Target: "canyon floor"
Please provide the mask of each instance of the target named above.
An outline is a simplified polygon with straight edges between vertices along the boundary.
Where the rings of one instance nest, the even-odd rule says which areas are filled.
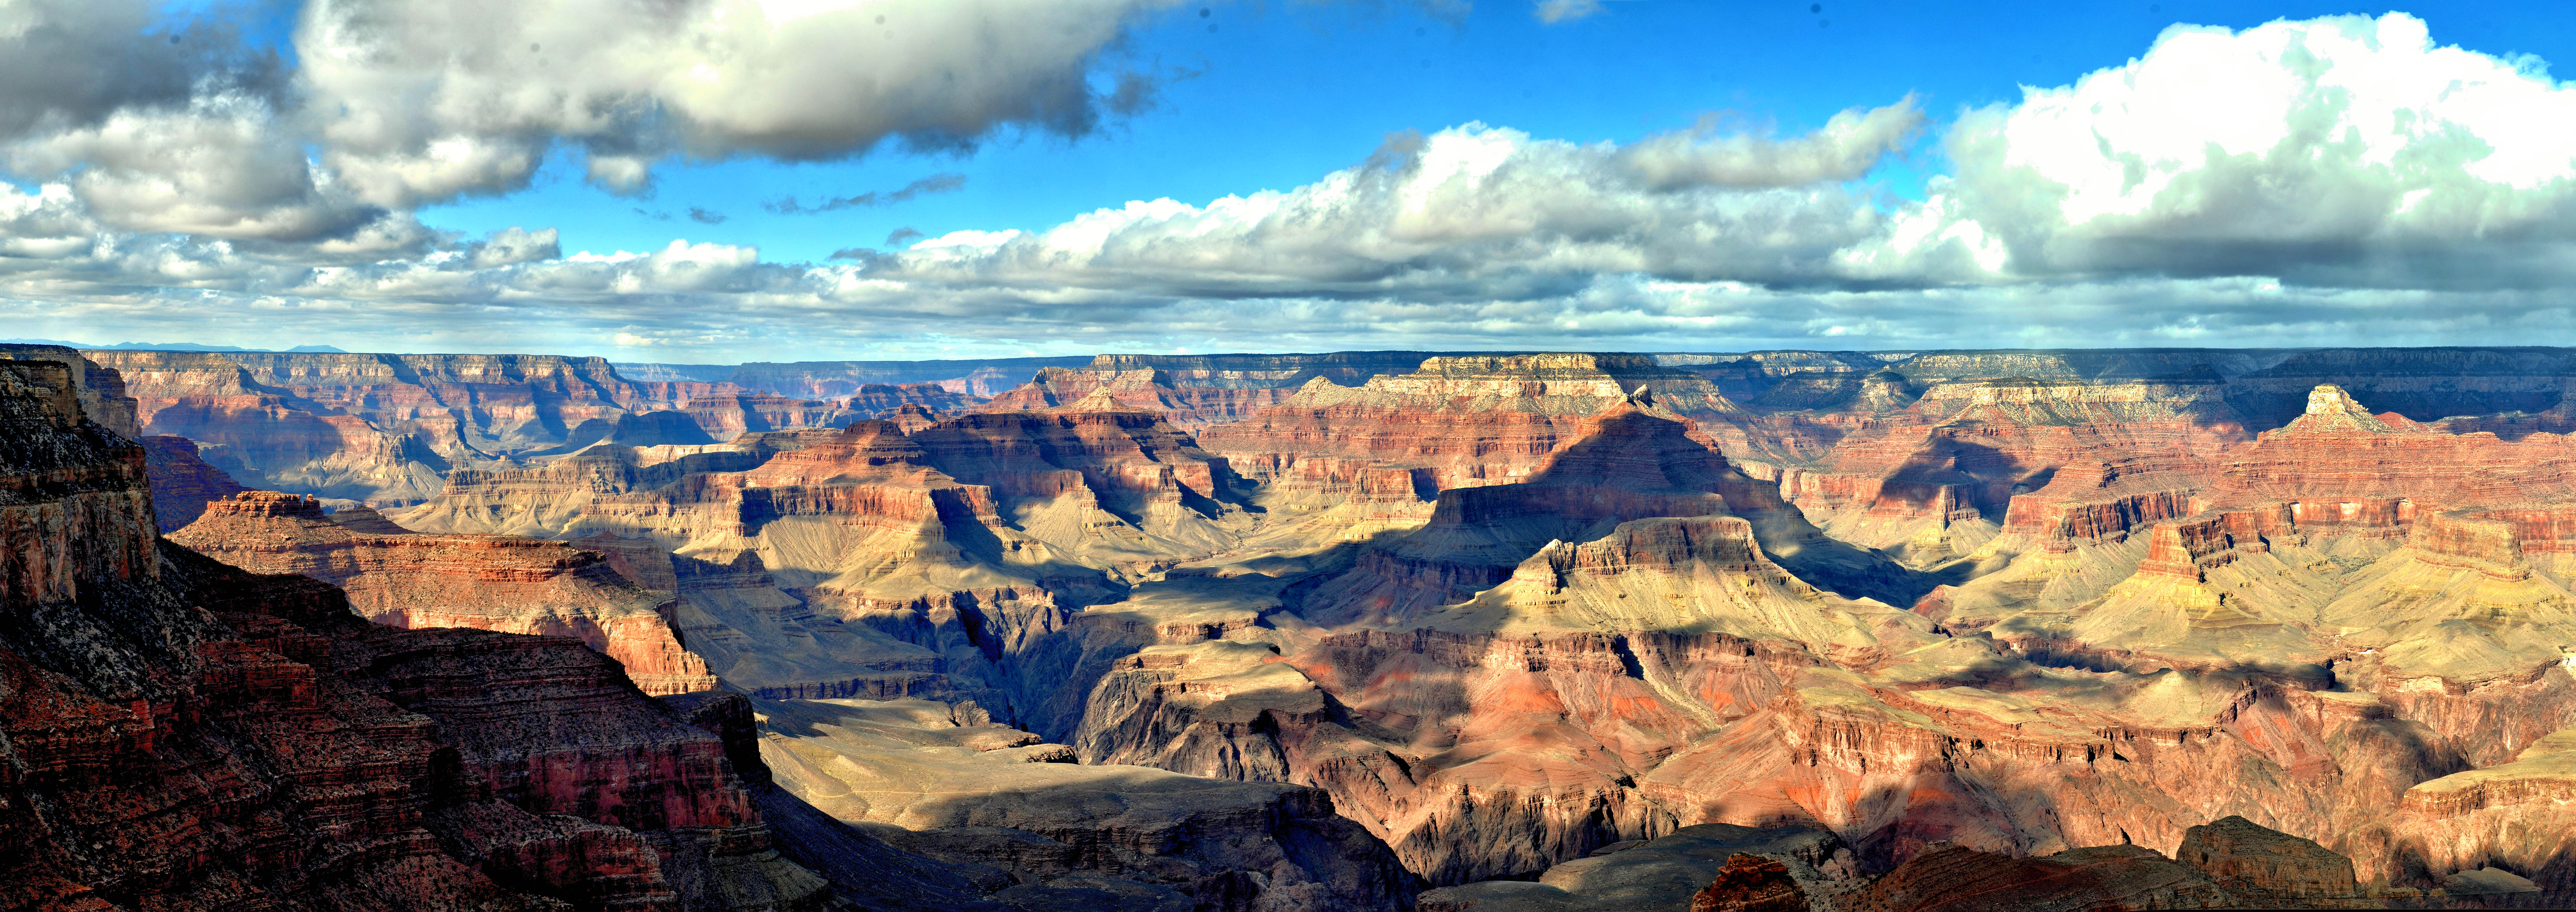
[[[29,346],[0,350],[0,515],[11,547],[0,563],[0,856],[0,908],[1480,909],[2493,908],[2576,904],[2576,354],[2560,349],[2141,350],[1679,354],[1349,352],[1326,355],[1101,356],[1086,364],[748,365],[733,374],[547,357],[96,352]]]

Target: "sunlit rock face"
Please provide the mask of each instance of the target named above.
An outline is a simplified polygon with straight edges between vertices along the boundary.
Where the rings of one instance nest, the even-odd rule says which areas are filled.
[[[1150,355],[1104,354],[1081,366],[1043,366],[1027,383],[994,395],[987,410],[1038,409],[1069,405],[1103,389],[1127,407],[1158,411],[1174,425],[1193,426],[1227,423],[1248,417],[1285,400],[1316,379],[1345,386],[1358,386],[1378,375],[1407,374],[1443,353],[1388,351],[1267,355]]]
[[[702,657],[683,648],[668,621],[671,598],[629,582],[603,555],[558,542],[503,536],[413,534],[361,505],[327,517],[312,498],[273,492],[247,492],[209,503],[202,518],[169,536],[172,542],[253,572],[302,575],[341,587],[357,614],[381,624],[406,629],[455,627],[572,637],[617,661],[646,694],[659,695],[711,689],[716,684]]]
[[[749,423],[827,398],[723,393],[709,407],[602,412],[545,444],[450,467],[418,504],[381,509],[214,494],[182,543],[342,583],[359,611],[425,627],[563,623],[648,690],[709,676],[747,696],[728,763],[772,769],[798,836],[921,874],[943,903],[1117,895],[1140,907],[1341,908],[1615,908],[1623,902],[1768,903],[1791,893],[1834,908],[1971,908],[1983,883],[2045,909],[2385,903],[2428,890],[2576,890],[2557,764],[2576,717],[2576,489],[2547,357],[2467,351],[2166,351],[1107,357],[964,406],[898,391],[867,418],[854,400],[762,430]],[[104,540],[94,552],[21,560],[31,581],[152,566]],[[621,645],[607,619],[650,617],[667,638]],[[695,412],[743,416],[740,434],[708,433]],[[41,396],[86,403],[69,374]],[[141,510],[110,496],[81,511]]]
[[[120,395],[133,399],[129,433],[184,436],[199,445],[201,458],[246,485],[386,506],[415,504],[441,491],[444,475],[457,468],[507,467],[518,457],[600,440],[602,430],[629,416],[674,410],[715,441],[750,432],[832,427],[910,402],[955,408],[972,401],[933,386],[876,390],[840,400],[807,400],[710,382],[629,380],[602,359],[537,355],[410,355],[226,352],[94,351],[84,354],[124,384]],[[683,431],[664,428],[673,443]]]
[[[572,639],[462,630],[397,630],[360,620],[339,588],[306,577],[254,575],[158,539],[143,449],[82,413],[74,364],[0,361],[0,522],[10,551],[0,571],[0,749],[9,798],[0,813],[0,904],[13,908],[486,908],[817,909],[830,900],[826,881],[780,857],[718,737],[639,692],[616,663]]]

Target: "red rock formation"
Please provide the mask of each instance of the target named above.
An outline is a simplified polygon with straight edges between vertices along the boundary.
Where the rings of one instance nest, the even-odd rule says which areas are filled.
[[[829,426],[842,411],[828,405],[810,407],[725,384],[628,381],[599,359],[544,356],[305,354],[97,351],[94,359],[122,376],[139,403],[139,424],[150,433],[185,436],[207,447],[207,459],[244,481],[270,488],[391,505],[416,503],[438,492],[442,474],[453,468],[502,465],[506,456],[561,447],[588,421],[614,422],[627,413],[683,408],[702,398],[701,423],[724,432]]]
[[[1808,907],[1808,899],[1782,862],[1752,855],[1737,854],[1730,857],[1712,882],[1691,898],[1689,912],[1804,912]]]
[[[299,574],[340,586],[358,614],[385,625],[407,629],[457,627],[573,637],[614,659],[648,695],[707,690],[716,684],[703,659],[681,647],[669,623],[670,599],[628,584],[602,555],[560,543],[504,536],[373,534],[330,521],[310,497],[253,491],[210,503],[203,518],[170,536],[171,541],[227,563],[264,573]]]
[[[2350,860],[2311,841],[2258,826],[2240,816],[2231,816],[2187,830],[2175,853],[2175,860],[2206,873],[2223,889],[2243,900],[2308,904],[2323,900],[2355,900],[2363,897]]]
[[[183,437],[163,435],[143,438],[154,507],[162,533],[174,531],[194,521],[203,514],[208,503],[248,490],[225,473],[200,459],[196,443]]]
[[[58,364],[0,364],[0,523],[12,552],[0,565],[0,609],[19,618],[0,637],[0,885],[0,908],[542,908],[557,907],[815,909],[827,899],[823,881],[775,856],[715,737],[635,691],[614,664],[572,640],[463,630],[401,631],[359,622],[337,589],[305,578],[249,575],[156,540],[141,449],[81,420],[67,370]]]
[[[82,356],[77,350],[61,346],[0,344],[0,360],[51,361],[71,366],[74,370],[71,380],[85,417],[129,439],[139,439],[144,436],[137,415],[137,404],[128,391],[123,378],[118,372]]]
[[[766,393],[737,392],[690,398],[682,412],[716,440],[729,440],[743,433],[842,426],[873,409],[854,412],[841,404],[824,400],[802,400]]]
[[[1151,368],[1106,372],[1049,367],[1041,369],[1031,382],[990,399],[982,408],[988,410],[1037,410],[1071,405],[1100,392],[1126,407],[1161,412],[1169,422],[1191,425],[1236,421],[1287,399],[1295,391],[1290,388],[1240,388],[1176,387],[1164,373]]]
[[[1344,388],[1319,375],[1286,401],[1240,422],[1209,427],[1198,436],[1206,448],[1228,456],[1285,498],[1283,506],[1312,510],[1342,503],[1329,497],[1337,479],[1362,466],[1413,472],[1432,491],[1520,481],[1575,431],[1576,422],[1642,389],[1665,412],[1715,421],[1719,438],[1744,442],[1749,418],[1706,381],[1682,371],[1659,367],[1643,356],[1554,354],[1545,355],[1430,358],[1411,374],[1375,377],[1358,389]],[[1325,466],[1299,469],[1302,460],[1328,459]]]
[[[2363,881],[2425,887],[2490,863],[2550,888],[2568,882],[2547,860],[2567,830],[2540,791],[2472,802],[2402,797],[2425,782],[2517,763],[2515,748],[2576,722],[2562,645],[2570,640],[2564,438],[2447,433],[2327,395],[2316,418],[2255,437],[2220,376],[2113,378],[2068,353],[1927,355],[1834,411],[1678,420],[1667,388],[1594,397],[1613,370],[1528,364],[1509,372],[1459,364],[1311,395],[1192,439],[1087,371],[1082,396],[946,420],[923,414],[712,446],[595,447],[539,467],[459,470],[438,504],[394,516],[424,529],[619,536],[632,578],[670,579],[690,641],[769,696],[938,699],[1067,739],[1084,758],[1318,787],[1434,884],[1533,872],[1702,821],[1829,828],[1871,868],[1898,866],[1943,839],[2015,859],[2113,843],[2174,850],[2209,820],[2238,815],[2347,853]],[[2083,869],[2162,877],[2147,860],[2089,849]]]
[[[2154,909],[2219,909],[2240,907],[2240,902],[2199,871],[2142,847],[2122,845],[2077,849],[2041,858],[2016,858],[1947,844],[1913,858],[1845,902],[1852,912],[1961,912],[2010,909],[2037,912],[2117,912]]]
[[[1031,410],[1068,406],[1104,388],[1125,407],[1160,411],[1175,425],[1192,426],[1238,421],[1285,400],[1303,386],[1316,378],[1346,386],[1359,386],[1378,374],[1408,374],[1439,353],[1390,351],[1313,354],[1181,356],[1104,354],[1083,365],[1043,366],[1029,382],[997,396],[987,408]]]
[[[937,384],[925,383],[901,384],[865,384],[849,395],[840,399],[841,408],[864,415],[870,415],[903,407],[921,408],[936,411],[956,411],[978,405],[982,397],[951,391]]]

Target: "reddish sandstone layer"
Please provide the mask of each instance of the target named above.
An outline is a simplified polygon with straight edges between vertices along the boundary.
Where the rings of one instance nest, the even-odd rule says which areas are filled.
[[[173,542],[234,565],[265,573],[303,575],[341,586],[357,613],[381,624],[405,629],[457,627],[573,637],[621,663],[631,678],[650,695],[711,689],[716,682],[701,658],[681,647],[668,621],[669,597],[641,589],[624,580],[602,555],[557,542],[501,536],[371,534],[331,521],[310,498],[267,492],[248,492],[208,504],[204,517],[170,537]]]
[[[993,398],[981,408],[988,410],[1037,410],[1072,405],[1102,391],[1124,407],[1163,412],[1166,419],[1177,424],[1197,425],[1236,421],[1287,399],[1295,391],[1290,388],[1241,388],[1177,387],[1161,372],[1152,368],[1106,372],[1049,367],[1041,369],[1030,382]]]
[[[506,456],[563,447],[578,428],[633,413],[688,408],[699,423],[725,437],[744,431],[827,426],[845,421],[843,408],[749,392],[727,384],[628,381],[599,359],[544,356],[305,354],[97,351],[94,359],[121,375],[139,403],[139,424],[150,433],[184,436],[207,447],[207,459],[246,482],[268,488],[394,505],[415,503],[437,493],[444,473],[454,468],[498,465]]]
[[[145,446],[154,507],[163,533],[174,531],[194,521],[205,512],[208,503],[248,490],[225,473],[201,460],[196,443],[183,437],[163,435],[143,438],[139,441]]]
[[[0,364],[0,525],[13,549],[0,571],[0,608],[19,620],[0,634],[0,822],[0,908],[482,908],[813,909],[824,901],[822,881],[776,857],[716,738],[636,692],[615,665],[573,640],[461,630],[402,631],[359,622],[337,589],[306,578],[250,575],[156,540],[141,449],[83,422],[61,366]]]
[[[743,433],[843,426],[866,412],[855,413],[838,403],[825,400],[803,400],[767,393],[734,392],[692,397],[681,411],[717,441],[729,440]]]
[[[1001,673],[1013,654],[1063,627],[1072,607],[1106,598],[1117,574],[1138,573],[1228,544],[1238,482],[1223,459],[1203,452],[1154,412],[1109,408],[972,414],[930,421],[860,421],[839,432],[700,448],[592,447],[537,468],[454,474],[443,497],[396,517],[420,529],[567,536],[601,533],[654,540],[694,565],[743,568],[722,574],[681,572],[679,589],[690,639],[728,680],[765,694],[818,697],[947,694],[984,701],[1005,718],[1018,718],[1003,691],[1022,686]]]
[[[137,403],[127,390],[123,377],[115,370],[85,357],[77,350],[61,346],[0,344],[0,360],[49,361],[67,365],[72,369],[70,381],[85,417],[129,439],[140,439],[143,435],[137,416]]]

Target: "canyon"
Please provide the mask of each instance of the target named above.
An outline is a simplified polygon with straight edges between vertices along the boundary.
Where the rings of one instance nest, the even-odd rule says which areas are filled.
[[[1403,352],[632,366],[572,357],[135,352],[19,346],[0,352],[10,624],[0,630],[6,732],[0,843],[17,847],[0,908],[202,907],[330,893],[370,907],[1477,909],[2423,908],[2576,903],[2576,483],[2576,351],[2555,349],[2213,349],[1751,353]]]

